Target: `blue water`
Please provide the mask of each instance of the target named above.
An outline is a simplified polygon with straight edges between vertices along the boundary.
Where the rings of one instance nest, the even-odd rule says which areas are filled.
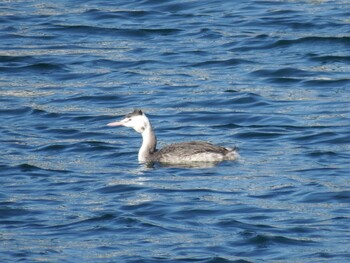
[[[217,0],[213,1],[158,0],[130,1],[38,1],[4,1],[0,3],[0,134],[0,262],[350,262],[350,4],[348,0],[264,1],[260,0],[238,1]],[[108,128],[105,124],[120,118],[134,108],[142,108],[151,119],[156,130],[160,146],[179,141],[203,140],[230,147],[238,146],[241,158],[235,162],[225,162],[213,167],[146,167],[137,162],[137,153],[141,140],[138,134],[125,128]]]

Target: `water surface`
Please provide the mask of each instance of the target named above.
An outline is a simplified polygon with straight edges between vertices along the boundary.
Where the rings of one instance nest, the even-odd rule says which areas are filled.
[[[0,4],[0,113],[1,117],[0,198],[0,262],[236,262],[347,262],[350,258],[350,191],[349,186],[350,102],[350,5],[347,0],[301,1],[156,1],[6,1]],[[123,116],[134,108],[142,108],[151,119],[156,130],[160,147],[169,143],[190,140],[203,140],[230,147],[238,146],[241,157],[237,162],[225,162],[213,167],[192,168],[180,167],[146,167],[137,163],[137,153],[141,140],[138,134],[125,128],[108,128],[106,124]]]

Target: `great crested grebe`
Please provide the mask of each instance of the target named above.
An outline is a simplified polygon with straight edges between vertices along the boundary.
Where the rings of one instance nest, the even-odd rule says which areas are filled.
[[[138,162],[150,163],[155,162],[174,164],[184,164],[198,162],[218,162],[226,160],[233,160],[237,159],[238,155],[237,151],[234,149],[217,146],[206,142],[196,141],[177,143],[171,144],[159,150],[156,149],[157,140],[154,131],[150,122],[146,115],[140,110],[138,109],[126,115],[122,120],[106,124],[111,127],[118,126],[123,126],[133,128],[136,132],[141,133],[143,140],[141,147],[138,154]]]

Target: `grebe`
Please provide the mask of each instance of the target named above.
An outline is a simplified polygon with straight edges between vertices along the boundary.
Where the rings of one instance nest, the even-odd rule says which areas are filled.
[[[156,149],[157,140],[151,124],[148,118],[141,110],[138,109],[126,115],[121,121],[118,121],[107,124],[108,127],[121,126],[132,128],[137,132],[142,134],[143,142],[138,154],[138,162],[150,163],[155,162],[174,164],[183,164],[197,162],[218,162],[226,160],[237,160],[238,154],[235,149],[232,149],[214,145],[210,143],[197,141],[179,143],[171,144],[159,150]]]

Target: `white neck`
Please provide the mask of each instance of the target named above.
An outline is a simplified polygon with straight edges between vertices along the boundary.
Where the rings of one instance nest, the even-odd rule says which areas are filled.
[[[156,151],[156,148],[157,140],[150,122],[149,121],[145,127],[145,129],[142,133],[143,142],[138,154],[138,161],[141,162],[145,162],[150,161],[150,158],[152,154]]]

